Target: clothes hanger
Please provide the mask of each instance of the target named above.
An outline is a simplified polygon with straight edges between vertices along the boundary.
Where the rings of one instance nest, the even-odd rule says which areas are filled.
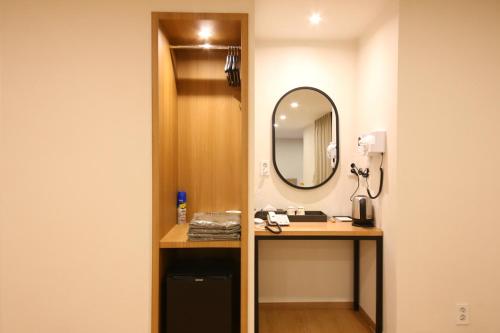
[[[239,52],[237,48],[235,48],[236,55],[235,56],[235,62],[234,66],[235,70],[235,86],[238,87],[239,87],[241,82],[240,78],[240,74],[239,69],[240,69],[239,60]]]
[[[231,47],[231,60],[230,65],[231,81],[230,85],[233,86],[235,86],[236,81],[235,66],[235,48],[233,47]]]
[[[238,59],[237,56],[237,52],[236,48],[233,48],[233,56],[232,67],[231,67],[233,75],[233,86],[238,86],[238,82],[237,63]]]
[[[240,60],[239,56],[240,54],[239,50],[237,51],[238,53],[238,60],[236,66],[237,64],[237,72],[238,86],[242,85],[241,84],[240,69],[240,63],[239,59]]]
[[[224,69],[228,83],[229,84],[231,84],[230,64],[231,60],[231,48],[229,48],[228,51],[226,58],[226,63]]]
[[[233,46],[228,46],[228,52],[226,58],[226,62],[224,67],[224,71],[226,74],[226,78],[229,85],[235,87],[239,87],[241,83],[240,72],[239,56],[239,52],[238,48]]]

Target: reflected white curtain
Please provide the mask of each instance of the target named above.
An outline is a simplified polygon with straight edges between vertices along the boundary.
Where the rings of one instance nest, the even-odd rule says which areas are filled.
[[[323,181],[330,175],[331,171],[330,163],[327,157],[326,150],[327,147],[332,140],[332,114],[331,112],[315,120],[315,145],[314,150],[315,162],[314,183],[315,185],[319,184]]]

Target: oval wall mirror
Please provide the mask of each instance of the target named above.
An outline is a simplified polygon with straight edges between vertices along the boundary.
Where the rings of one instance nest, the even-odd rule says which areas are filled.
[[[325,184],[335,173],[339,159],[339,127],[338,114],[335,104],[327,94],[317,88],[307,87],[299,87],[291,90],[281,97],[275,106],[272,118],[273,162],[275,169],[282,180],[289,185],[301,189],[313,189]]]

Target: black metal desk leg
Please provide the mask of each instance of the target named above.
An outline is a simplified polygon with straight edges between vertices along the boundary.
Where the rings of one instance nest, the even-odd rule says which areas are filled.
[[[259,276],[258,272],[259,262],[259,256],[258,258],[259,252],[259,242],[258,237],[255,237],[254,248],[254,332],[257,333],[259,332]]]
[[[355,311],[359,311],[359,296],[360,274],[360,241],[358,240],[353,240],[353,256],[354,254],[353,263],[353,310]]]
[[[376,241],[376,322],[375,333],[383,333],[383,238],[379,237]]]

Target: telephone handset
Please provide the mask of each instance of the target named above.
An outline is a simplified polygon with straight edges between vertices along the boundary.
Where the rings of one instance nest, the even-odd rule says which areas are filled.
[[[268,215],[265,229],[275,234],[278,234],[282,232],[281,226],[289,226],[290,224],[289,220],[287,215],[283,214],[277,214],[274,212],[268,212]],[[275,229],[272,228],[277,228]]]

